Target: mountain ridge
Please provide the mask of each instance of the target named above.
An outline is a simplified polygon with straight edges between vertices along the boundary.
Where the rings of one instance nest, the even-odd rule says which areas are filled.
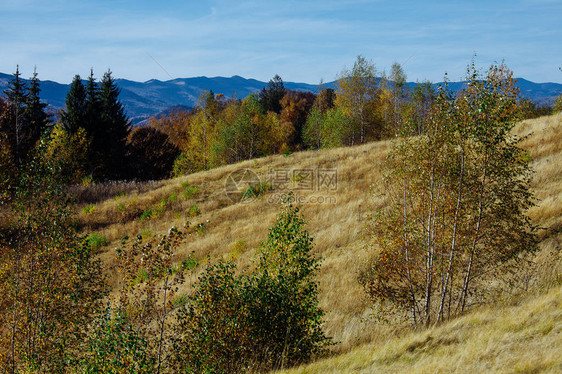
[[[144,82],[139,82],[126,79],[116,79],[117,84],[121,90],[120,98],[133,124],[141,124],[151,116],[167,111],[171,107],[179,106],[192,108],[196,106],[197,99],[202,91],[211,90],[216,93],[220,93],[229,98],[233,97],[244,98],[250,94],[258,92],[269,83],[250,78],[235,75],[231,77],[224,77],[220,76],[212,77],[201,76],[188,78],[176,78],[165,81],[151,79]],[[538,105],[552,105],[557,96],[562,94],[562,84],[548,82],[536,83],[519,77],[516,85],[520,88],[522,96],[530,99]],[[65,107],[65,97],[70,85],[49,80],[41,81],[41,99],[49,105],[49,111],[54,113]],[[285,87],[292,90],[317,92],[319,85],[295,82],[284,82]],[[2,95],[13,75],[0,73],[0,95]],[[449,87],[456,92],[465,82],[448,82]],[[336,80],[322,84],[326,88],[336,88]],[[405,85],[411,89],[416,86],[417,82],[409,82]],[[436,87],[442,82],[432,84]]]

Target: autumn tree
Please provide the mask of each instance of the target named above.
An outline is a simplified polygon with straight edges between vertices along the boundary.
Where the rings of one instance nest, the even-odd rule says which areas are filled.
[[[345,116],[349,117],[350,137],[348,143],[353,146],[356,142],[363,143],[369,139],[376,139],[380,138],[382,129],[381,122],[376,113],[376,107],[378,99],[378,91],[376,73],[374,64],[361,56],[358,56],[351,71],[344,69],[340,74],[338,81],[338,87],[336,94],[335,104]]]
[[[408,94],[406,84],[406,79],[407,77],[403,69],[399,63],[396,62],[391,65],[391,71],[389,77],[391,88],[391,115],[390,119],[391,123],[390,126],[392,130],[388,129],[386,130],[395,134],[402,130],[404,110],[406,99]]]
[[[89,173],[91,169],[90,164],[91,161],[90,156],[91,142],[88,137],[86,132],[82,127],[73,133],[68,131],[60,124],[55,124],[48,138],[45,150],[45,158],[50,162],[57,165],[57,171],[61,180],[66,183],[80,183]]]
[[[171,143],[173,143],[182,152],[186,150],[190,141],[190,133],[191,121],[193,117],[192,111],[184,110],[175,108],[167,114],[156,115],[149,118],[147,126],[154,128],[168,136]]]
[[[85,327],[90,321],[104,294],[105,288],[99,262],[94,260],[92,251],[88,244],[80,238],[74,228],[67,197],[55,171],[56,165],[41,159],[44,145],[40,145],[38,156],[27,163],[20,175],[14,196],[4,208],[12,212],[1,222],[0,239],[0,327],[0,367],[2,372],[10,373],[21,372],[64,372],[70,367],[81,352],[80,344],[85,336]]]
[[[196,170],[207,170],[209,166],[209,160],[211,156],[211,148],[217,137],[217,122],[223,105],[222,104],[220,97],[216,97],[212,91],[203,91],[198,100],[197,110],[192,118],[189,131],[189,147],[184,153],[191,161]]]
[[[306,146],[313,149],[318,149],[322,148],[322,139],[324,134],[323,131],[323,127],[325,120],[325,115],[319,108],[313,107],[310,112],[307,118],[303,131],[303,141]]]
[[[297,149],[303,144],[302,133],[306,120],[315,99],[315,95],[313,93],[287,90],[287,92],[280,102],[281,107],[281,111],[279,116],[279,120],[284,132],[288,135],[285,141],[285,145],[289,146],[293,149]]]
[[[402,129],[413,135],[422,135],[425,131],[425,127],[424,125],[429,115],[436,96],[436,92],[431,82],[426,81],[416,84],[410,96],[410,101],[406,105],[404,122],[408,129]]]
[[[470,305],[479,301],[489,285],[488,280],[507,266],[515,264],[518,254],[536,249],[534,229],[525,213],[534,204],[529,188],[531,173],[525,151],[517,146],[521,139],[509,133],[517,121],[517,91],[512,74],[503,64],[491,66],[486,76],[482,78],[471,64],[466,87],[454,97],[442,89],[424,123],[424,132],[416,137],[404,137],[397,142],[387,161],[384,182],[381,186],[388,198],[388,206],[373,214],[371,220],[373,236],[381,249],[361,278],[367,292],[373,299],[392,303],[407,309],[414,326],[436,323],[462,312]]]
[[[239,103],[234,103],[227,108],[229,118],[233,119],[231,123],[225,122],[222,126],[216,142],[213,146],[213,157],[216,161],[214,162],[234,163],[240,161],[262,156],[267,154],[267,148],[268,138],[271,134],[271,128],[266,120],[268,118],[266,114],[263,110],[256,95],[251,94]]]
[[[129,177],[142,180],[157,180],[169,177],[175,160],[180,154],[179,150],[175,145],[171,143],[167,135],[152,127],[141,127],[134,130],[131,134],[129,138],[127,150],[127,157],[131,170]]]
[[[327,144],[326,140],[336,129],[330,128],[330,124],[337,124],[332,121],[329,124],[329,117],[332,117],[333,111],[329,113],[327,112],[334,108],[335,92],[332,88],[324,88],[321,82],[319,92],[307,117],[302,132],[303,143],[309,148],[320,149]]]
[[[319,92],[314,101],[313,108],[320,110],[320,112],[324,113],[328,110],[334,107],[335,97],[336,97],[335,90],[331,88],[325,88],[321,81],[319,88]]]

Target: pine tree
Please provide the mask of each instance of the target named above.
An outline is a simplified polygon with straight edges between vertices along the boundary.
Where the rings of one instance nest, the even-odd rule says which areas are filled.
[[[93,74],[93,69],[91,69],[90,75],[87,83],[85,87],[86,92],[85,101],[85,110],[86,118],[83,124],[83,127],[87,134],[93,134],[99,121],[101,105],[99,84],[96,81]]]
[[[259,101],[264,111],[272,111],[279,114],[282,108],[280,103],[281,99],[285,96],[286,92],[283,82],[282,78],[276,74],[273,79],[269,81],[268,86],[262,89],[259,95]]]
[[[100,121],[96,128],[92,138],[92,143],[93,147],[99,154],[101,163],[98,177],[105,178],[114,179],[122,177],[125,170],[123,160],[125,159],[127,138],[130,132],[130,122],[126,114],[123,106],[119,99],[120,90],[111,75],[111,71],[109,69],[103,76],[100,86]]]
[[[79,128],[83,127],[87,120],[86,109],[86,91],[79,75],[75,75],[70,87],[69,92],[67,93],[65,102],[66,106],[66,110],[62,112],[61,120],[66,131],[68,131],[73,134],[77,132]]]
[[[11,117],[7,124],[8,129],[5,129],[10,139],[16,162],[16,165],[19,165],[22,158],[22,152],[20,149],[22,124],[24,120],[25,103],[27,99],[27,86],[25,81],[20,78],[21,74],[19,71],[19,64],[16,68],[16,72],[13,74],[14,78],[10,81],[8,89],[4,91],[11,109],[12,113]]]
[[[28,94],[26,98],[26,105],[24,113],[24,120],[23,125],[26,127],[22,128],[23,135],[22,144],[25,154],[28,154],[30,149],[35,146],[35,145],[43,133],[46,129],[49,122],[49,116],[45,111],[47,104],[40,101],[39,95],[41,91],[40,86],[40,82],[37,76],[36,70],[34,69],[33,77],[30,79]]]

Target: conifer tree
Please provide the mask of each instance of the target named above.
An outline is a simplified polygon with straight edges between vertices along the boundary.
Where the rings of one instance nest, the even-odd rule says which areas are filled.
[[[7,122],[5,131],[8,133],[16,161],[16,165],[20,164],[22,153],[20,149],[22,124],[24,120],[25,103],[27,99],[27,86],[24,80],[20,79],[19,64],[16,68],[16,72],[13,74],[14,78],[10,81],[8,89],[3,92],[5,93],[12,112],[10,118]]]
[[[66,108],[62,113],[61,118],[62,123],[65,129],[66,130],[73,134],[77,132],[80,127],[84,127],[87,118],[86,111],[86,91],[79,75],[75,75],[71,84],[65,100]]]
[[[86,118],[83,124],[84,130],[89,134],[93,134],[97,125],[99,121],[100,111],[101,108],[100,91],[99,85],[96,81],[93,74],[93,69],[91,69],[90,75],[86,84],[85,88],[86,92],[85,99],[85,110]]]
[[[40,86],[40,82],[37,76],[36,70],[34,68],[34,72],[29,84],[28,94],[26,98],[26,105],[24,113],[24,124],[25,128],[23,128],[23,145],[26,155],[32,147],[34,147],[49,123],[49,117],[45,110],[47,104],[40,101],[39,95],[41,91]]]
[[[100,119],[92,138],[92,147],[99,153],[101,164],[101,170],[98,171],[99,177],[113,179],[121,177],[124,172],[124,166],[123,162],[126,152],[126,144],[127,138],[130,132],[130,122],[126,114],[123,106],[119,99],[120,90],[112,76],[109,69],[103,76],[100,86]]]
[[[283,82],[282,78],[277,74],[269,81],[268,86],[262,89],[259,95],[259,102],[264,110],[265,111],[272,111],[279,114],[282,108],[280,103],[281,99],[285,96],[286,92]]]

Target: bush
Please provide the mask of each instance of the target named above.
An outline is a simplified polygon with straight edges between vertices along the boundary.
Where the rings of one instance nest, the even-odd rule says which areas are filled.
[[[94,213],[97,209],[95,204],[88,204],[82,208],[82,213],[89,215]]]
[[[314,277],[319,267],[318,260],[312,255],[312,239],[303,228],[304,222],[298,209],[286,201],[274,227],[270,231],[267,241],[262,245],[255,270],[248,274],[236,275],[236,265],[230,262],[220,262],[214,265],[209,264],[195,286],[195,290],[180,313],[175,327],[176,337],[174,344],[173,364],[175,371],[200,372],[220,372],[267,371],[307,362],[315,355],[322,354],[330,343],[321,328],[323,312],[318,306],[318,289]]]
[[[235,275],[235,265],[231,263],[220,263],[216,265],[208,265],[205,272],[200,276],[194,292],[189,298],[185,307],[180,310],[175,328],[181,335],[174,341],[173,360],[173,367],[175,372],[216,373],[234,373],[243,371],[245,362],[250,354],[245,322],[241,293],[243,289],[241,279]]]
[[[92,251],[95,251],[108,244],[109,243],[108,239],[104,236],[99,234],[93,233],[95,234],[90,234],[87,239],[87,240],[88,245]]]
[[[87,341],[87,347],[86,352],[79,365],[82,373],[122,373],[126,372],[143,373],[152,373],[156,364],[155,358],[150,354],[148,341],[141,336],[139,332],[134,329],[123,313],[118,312],[113,317],[109,307],[104,313],[100,314]]]
[[[183,196],[185,199],[189,199],[199,194],[199,190],[198,186],[193,186],[187,185],[184,190],[183,192]]]
[[[272,186],[266,182],[261,182],[258,184],[249,186],[242,194],[241,196],[241,200],[245,200],[250,199],[257,198],[261,196],[266,192],[272,189]]]
[[[194,204],[190,206],[188,213],[188,215],[192,217],[196,216],[200,214],[200,211],[197,205],[198,204]]]

